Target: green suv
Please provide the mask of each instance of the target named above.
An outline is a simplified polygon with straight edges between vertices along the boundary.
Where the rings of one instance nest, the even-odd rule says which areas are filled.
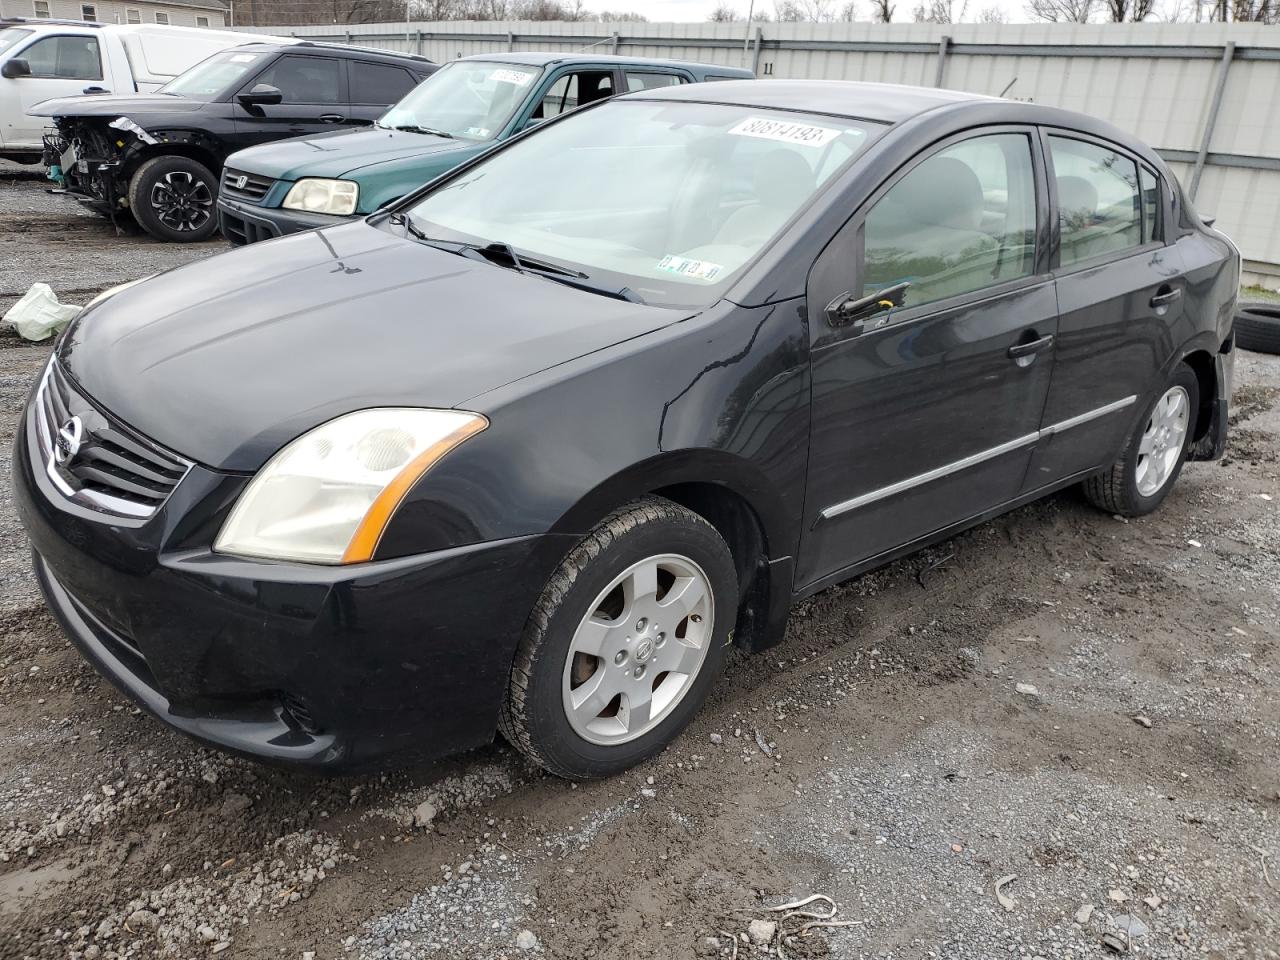
[[[242,245],[367,215],[520,131],[591,102],[622,93],[708,80],[752,78],[752,73],[745,69],[661,59],[509,52],[503,55],[466,57],[450,62],[392,106],[373,127],[281,141],[243,150],[227,157],[217,204],[222,233],[232,245]]]

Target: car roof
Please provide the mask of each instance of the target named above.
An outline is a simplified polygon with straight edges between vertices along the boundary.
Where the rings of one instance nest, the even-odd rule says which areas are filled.
[[[897,123],[935,108],[968,102],[983,103],[1002,102],[995,98],[953,90],[853,81],[791,80],[745,80],[662,88],[630,94],[628,99],[657,99],[690,101],[819,113],[890,123]]]
[[[593,64],[611,64],[623,66],[634,66],[653,65],[685,68],[718,75],[749,78],[753,75],[747,69],[677,59],[642,57],[630,57],[604,54],[537,52],[512,52],[472,55],[458,59],[494,62],[503,62],[534,66],[584,63]]]
[[[434,62],[423,56],[379,48],[363,47],[344,44],[335,44],[304,40],[283,40],[279,41],[250,42],[239,45],[235,49],[288,51],[292,54],[355,57],[362,59],[382,59],[400,62],[408,61],[419,65],[434,64]]]

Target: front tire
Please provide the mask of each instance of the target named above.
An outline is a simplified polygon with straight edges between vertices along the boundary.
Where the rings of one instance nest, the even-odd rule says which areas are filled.
[[[1163,501],[1173,486],[1185,462],[1193,438],[1196,414],[1199,408],[1199,383],[1194,371],[1184,364],[1179,364],[1169,383],[1146,412],[1117,461],[1106,470],[1084,481],[1082,487],[1086,498],[1098,508],[1123,517],[1137,517],[1154,511]]]
[[[670,501],[652,496],[619,509],[600,522],[571,552],[552,575],[532,613],[516,654],[500,722],[503,736],[531,760],[553,774],[570,779],[590,779],[616,774],[657,754],[681,732],[704,701],[723,664],[737,612],[737,578],[730,550],[715,529],[703,518]]]
[[[160,156],[148,160],[141,165],[130,180],[128,195],[130,207],[137,222],[152,236],[167,242],[197,242],[209,239],[218,229],[215,203],[218,187],[217,179],[209,169],[195,160],[181,156]]]

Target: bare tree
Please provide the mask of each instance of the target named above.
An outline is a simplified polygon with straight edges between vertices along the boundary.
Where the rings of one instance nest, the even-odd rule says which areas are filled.
[[[649,18],[646,16],[637,12],[615,11],[610,11],[606,10],[598,13],[595,18],[601,22],[628,22],[645,23],[649,22]]]
[[[1120,23],[1125,22],[1141,22],[1151,15],[1156,0],[1104,0],[1104,9],[1110,22]]]
[[[708,16],[708,21],[719,23],[734,22],[740,19],[737,10],[726,3],[719,3]]]
[[[896,8],[889,0],[872,0],[873,20],[877,22],[888,23],[892,22],[892,18]]]
[[[1097,0],[1028,0],[1027,12],[1034,19],[1048,22],[1087,23],[1092,15]]]
[[[981,23],[998,24],[1003,24],[1008,23],[1008,15],[1002,8],[991,6],[980,10],[977,16],[977,22]]]
[[[836,15],[836,19],[841,22],[852,22],[856,21],[857,4],[855,0],[851,0],[841,8],[840,12]]]
[[[954,0],[929,0],[919,4],[913,11],[913,19],[917,22],[927,22],[943,24],[949,24],[959,22],[963,19],[967,10],[967,0],[961,0],[960,9],[956,11]]]

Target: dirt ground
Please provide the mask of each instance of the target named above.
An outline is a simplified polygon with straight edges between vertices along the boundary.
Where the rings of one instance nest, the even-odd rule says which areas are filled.
[[[1230,454],[1224,463],[1190,464],[1160,512],[1128,523],[1095,511],[1070,491],[985,524],[943,545],[815,597],[793,611],[785,644],[759,657],[736,657],[696,723],[658,760],[611,781],[577,786],[536,774],[502,743],[421,771],[327,781],[281,772],[203,750],[138,712],[74,654],[39,601],[6,483],[0,500],[0,958],[225,957],[244,958],[660,958],[762,956],[764,948],[734,937],[781,915],[766,908],[819,893],[833,898],[845,927],[817,927],[783,947],[787,957],[1065,960],[1117,955],[1234,960],[1280,956],[1280,357],[1240,353]],[[167,247],[112,232],[30,179],[0,171],[0,311],[37,278],[77,303],[103,287],[220,249]],[[0,333],[0,471],[7,474],[14,424],[27,389],[48,350]]]

